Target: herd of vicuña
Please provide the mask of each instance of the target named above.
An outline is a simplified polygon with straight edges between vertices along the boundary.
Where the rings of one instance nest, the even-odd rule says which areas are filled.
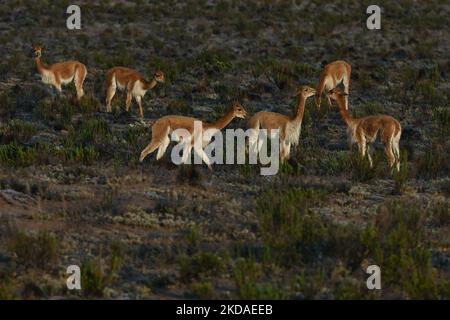
[[[374,142],[379,134],[384,145],[386,155],[390,169],[400,170],[400,154],[399,145],[401,134],[401,127],[400,122],[388,115],[376,115],[359,118],[352,117],[349,113],[349,106],[348,102],[351,68],[350,63],[340,60],[327,64],[319,77],[319,82],[316,89],[308,86],[301,86],[297,92],[298,102],[294,115],[290,117],[279,113],[260,111],[253,115],[248,122],[248,128],[254,129],[253,135],[249,137],[249,147],[257,151],[260,147],[258,143],[258,131],[264,128],[269,132],[278,128],[280,140],[280,158],[282,162],[289,158],[291,145],[298,145],[306,101],[310,97],[315,96],[316,107],[320,108],[322,96],[325,92],[330,109],[332,105],[332,100],[336,101],[340,113],[347,126],[348,138],[351,143],[357,143],[360,155],[368,158],[371,167],[373,163],[369,146]],[[141,119],[144,118],[143,98],[149,89],[153,89],[160,83],[165,81],[164,72],[157,70],[149,81],[137,71],[126,67],[114,67],[106,72],[106,112],[112,112],[111,102],[115,95],[117,89],[126,91],[125,111],[129,112],[133,97],[138,105]],[[74,82],[78,101],[84,96],[83,86],[87,75],[87,69],[85,65],[77,61],[69,61],[47,65],[42,60],[42,46],[34,46],[35,58],[38,71],[41,76],[42,82],[62,93],[62,86]],[[167,115],[157,120],[152,127],[152,138],[150,144],[140,153],[140,161],[144,160],[147,155],[158,150],[156,158],[160,159],[165,152],[170,142],[169,136],[175,129],[185,129],[192,134],[194,130],[194,123],[197,119],[181,115]],[[246,118],[246,109],[237,101],[232,103],[228,112],[214,123],[202,122],[202,129],[223,130],[235,117]],[[190,154],[196,137],[192,137],[188,144],[187,152],[183,154],[184,161]],[[203,150],[199,150],[201,158],[210,167],[210,162]],[[209,138],[203,138],[202,145],[208,145]]]

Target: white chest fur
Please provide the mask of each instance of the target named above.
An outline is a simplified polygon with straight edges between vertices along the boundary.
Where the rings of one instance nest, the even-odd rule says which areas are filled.
[[[145,95],[147,90],[144,89],[141,81],[136,81],[133,87],[133,88],[132,92],[133,96],[138,96],[143,97]]]
[[[349,142],[354,143],[356,143],[357,142],[356,137],[356,126],[354,125],[349,125],[347,128],[347,133],[349,141]]]
[[[293,122],[289,122],[286,126],[285,139],[289,142],[294,145],[297,145],[299,141],[299,138],[301,130],[301,121],[297,123]]]
[[[55,78],[53,73],[46,70],[41,73],[41,79],[43,83],[48,84],[53,84],[55,82]]]

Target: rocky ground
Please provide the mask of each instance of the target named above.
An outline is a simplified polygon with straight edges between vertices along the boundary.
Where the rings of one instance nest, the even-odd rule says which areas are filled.
[[[67,2],[27,1],[4,1],[0,6],[0,118],[0,299],[80,298],[159,299],[196,298],[343,299],[450,298],[450,228],[449,197],[450,190],[449,29],[450,6],[444,1],[382,1],[382,30],[372,31],[366,29],[365,2],[325,3],[318,1],[171,1],[159,2],[103,1],[99,4],[79,0],[82,11],[82,30],[70,31],[65,28]],[[308,101],[298,148],[276,176],[261,177],[258,165],[216,165],[211,173],[202,165],[178,167],[170,163],[169,155],[157,162],[152,154],[141,164],[137,158],[151,138],[151,124],[160,116],[171,114],[191,115],[210,122],[220,117],[232,100],[240,100],[250,115],[264,109],[291,115],[296,102],[293,95],[302,83],[315,86],[324,64],[341,58],[353,65],[349,107],[355,116],[383,113],[396,117],[402,124],[402,171],[392,175],[387,168],[381,144],[376,144],[374,169],[347,148],[345,124],[336,109],[315,108],[313,101]],[[149,77],[159,68],[166,73],[166,83],[145,96],[145,123],[139,122],[137,106],[133,103],[130,115],[123,112],[125,95],[116,95],[113,114],[105,113],[105,73],[108,68],[119,65],[133,67]],[[48,89],[37,78],[31,47],[34,42],[44,45],[43,60],[49,63],[75,58],[87,65],[89,74],[85,84],[86,97],[79,103],[74,102],[74,87],[65,87],[63,97],[52,97]],[[381,266],[383,290],[367,291],[365,269],[370,263]],[[66,267],[72,264],[81,266],[83,291],[69,291],[66,287]],[[246,121],[235,119],[229,128],[245,127]]]

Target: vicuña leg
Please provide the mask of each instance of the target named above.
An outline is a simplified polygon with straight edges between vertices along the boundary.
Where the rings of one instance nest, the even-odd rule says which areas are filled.
[[[168,147],[170,143],[170,140],[168,136],[166,135],[162,141],[161,145],[159,147],[156,158],[158,160],[163,156]]]
[[[87,73],[86,69],[84,68],[78,68],[75,74],[75,80],[74,78],[77,94],[77,100],[80,100],[84,95],[84,91],[83,86]]]
[[[127,93],[126,104],[126,112],[129,112],[130,110],[130,108],[132,100],[132,95],[130,90],[129,89]]]
[[[395,162],[395,157],[393,151],[392,139],[385,143],[385,151],[388,161],[389,167],[392,168]]]
[[[366,149],[368,159],[369,161],[370,167],[373,167],[373,163],[371,155],[371,147],[370,149],[369,145],[367,145],[367,151]]]
[[[107,92],[107,97],[106,102],[107,112],[112,112],[112,108],[111,105],[112,100],[115,95],[116,91],[116,85],[113,81],[109,86]]]
[[[194,146],[194,151],[198,154],[208,167],[209,170],[213,170],[212,169],[211,165],[210,160],[202,148],[195,148]]]
[[[141,153],[140,158],[140,162],[142,162],[147,155],[153,152],[159,147],[161,143],[160,141],[155,141],[153,138],[152,141],[147,146]]]
[[[332,104],[331,99],[327,94],[327,97],[329,109],[332,109]]]
[[[364,159],[366,155],[367,147],[366,141],[364,137],[360,137],[358,143],[359,150],[361,158]],[[372,166],[372,165],[370,161],[369,162],[371,168]]]
[[[258,142],[259,130],[253,129],[254,130],[250,136],[249,137],[249,152],[253,152],[256,154],[259,150],[258,146]]]
[[[281,149],[280,147],[281,155],[281,160],[282,162],[288,159],[290,154],[290,143],[286,141],[281,141]]]
[[[142,102],[142,97],[140,96],[136,96],[135,99],[139,107],[140,115],[142,119],[144,118],[144,114]]]
[[[160,147],[166,137],[168,140],[168,137],[169,129],[166,123],[156,122],[152,128],[152,138],[150,143],[141,153],[140,158],[140,162],[142,162],[147,155],[153,152]],[[170,139],[169,142],[170,144]]]
[[[60,97],[62,97],[63,96],[61,84],[57,84],[54,86],[59,96]]]
[[[344,86],[344,91],[347,95],[345,97],[345,107],[347,111],[348,109],[348,105],[349,89],[349,85],[350,79],[345,76],[345,74],[342,81]]]
[[[400,152],[399,145],[400,137],[400,133],[398,133],[398,135],[394,138],[393,145],[393,151],[395,158],[397,172],[398,171],[400,170]]]

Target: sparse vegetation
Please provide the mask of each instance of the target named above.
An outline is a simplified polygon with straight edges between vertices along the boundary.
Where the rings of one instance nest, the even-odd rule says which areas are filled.
[[[8,247],[11,252],[16,255],[18,262],[30,268],[34,268],[44,270],[54,270],[54,269],[59,258],[58,245],[58,241],[55,235],[51,233],[43,231],[35,235],[33,234],[29,234],[19,231],[14,231],[13,235],[10,239]]]

